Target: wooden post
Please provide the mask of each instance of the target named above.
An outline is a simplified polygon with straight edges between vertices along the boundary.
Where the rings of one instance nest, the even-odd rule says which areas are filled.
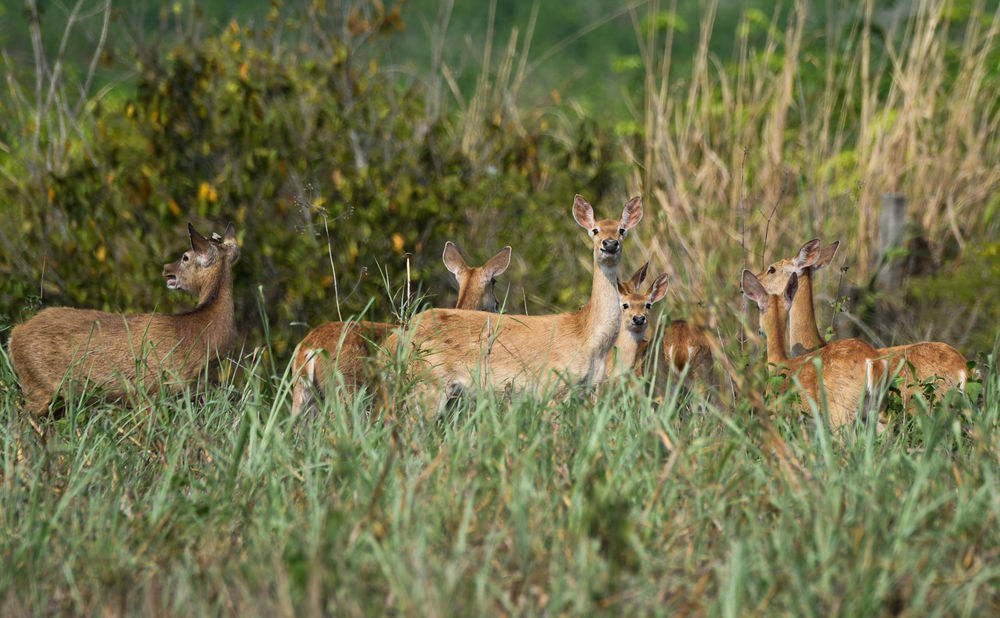
[[[903,247],[906,216],[906,197],[899,194],[883,194],[882,199],[882,206],[879,218],[876,286],[881,289],[897,290],[901,284],[902,280],[904,260],[899,255],[893,255],[893,251]]]

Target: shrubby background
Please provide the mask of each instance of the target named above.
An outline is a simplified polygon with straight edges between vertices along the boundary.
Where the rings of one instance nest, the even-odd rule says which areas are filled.
[[[707,313],[722,329],[727,344],[739,337],[738,270],[790,255],[811,236],[844,241],[836,265],[820,278],[821,319],[829,325],[831,300],[849,297],[837,326],[885,343],[931,337],[953,342],[971,357],[992,347],[1000,311],[997,137],[1000,64],[996,2],[707,2],[698,4],[582,2],[567,10],[544,3],[259,2],[242,4],[235,13],[224,3],[184,2],[118,7],[97,1],[62,5],[30,1],[1,7],[4,84],[0,96],[0,322],[7,327],[52,304],[130,311],[176,311],[191,305],[191,298],[165,292],[159,269],[184,249],[186,220],[208,234],[235,220],[244,250],[237,268],[238,319],[251,347],[262,343],[266,326],[275,353],[284,358],[310,326],[369,308],[371,317],[390,320],[404,295],[409,257],[411,286],[442,306],[454,303],[453,283],[439,261],[445,240],[455,240],[473,263],[484,260],[508,243],[514,247],[514,265],[503,277],[509,307],[533,313],[574,309],[589,291],[589,255],[568,209],[579,192],[610,217],[630,195],[643,194],[647,214],[627,252],[626,271],[650,257],[654,270],[671,273],[670,314]],[[899,290],[876,287],[879,204],[884,193],[901,193],[909,201],[906,247],[891,256],[913,255]]]

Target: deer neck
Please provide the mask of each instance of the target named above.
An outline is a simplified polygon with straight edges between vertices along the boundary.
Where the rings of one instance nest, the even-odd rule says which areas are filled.
[[[786,315],[780,297],[772,296],[766,315],[765,329],[767,349],[767,360],[771,363],[780,364],[789,360],[785,344],[786,326]]]
[[[592,289],[591,297],[581,311],[586,316],[584,322],[591,341],[598,345],[604,347],[604,353],[607,354],[617,338],[620,330],[621,311],[617,286],[618,265],[608,266],[602,265],[595,255]]]
[[[812,284],[812,267],[806,267],[798,279],[799,290],[794,299],[789,312],[788,325],[790,330],[789,341],[791,348],[791,354],[797,356],[814,350],[824,345],[824,341],[819,334],[814,311]]]
[[[636,332],[621,326],[615,345],[618,354],[609,356],[614,363],[609,374],[617,376],[625,373],[632,369],[637,363],[644,348],[644,332]]]
[[[231,325],[233,321],[234,308],[233,297],[233,279],[231,267],[225,260],[220,260],[217,271],[209,283],[200,292],[198,304],[191,312],[201,314],[214,320],[222,318],[222,322],[215,322],[220,325]]]

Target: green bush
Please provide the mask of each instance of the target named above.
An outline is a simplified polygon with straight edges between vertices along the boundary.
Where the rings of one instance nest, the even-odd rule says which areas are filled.
[[[531,264],[533,298],[542,306],[582,304],[590,284],[584,247],[560,242],[578,231],[569,214],[573,193],[582,192],[602,210],[616,184],[613,141],[593,125],[580,126],[576,142],[556,139],[540,120],[491,115],[473,125],[474,149],[463,143],[455,120],[425,113],[426,93],[416,81],[407,84],[378,64],[380,43],[400,25],[397,10],[376,7],[326,15],[274,9],[263,29],[244,28],[234,21],[219,35],[189,37],[164,53],[152,48],[138,54],[138,76],[131,94],[102,100],[90,106],[89,136],[71,144],[63,166],[31,176],[31,152],[25,147],[7,162],[0,193],[5,201],[21,203],[20,213],[3,223],[3,250],[32,259],[3,260],[10,273],[0,281],[0,313],[13,322],[27,317],[39,305],[61,304],[127,311],[176,311],[191,305],[191,299],[164,294],[159,266],[185,248],[185,220],[207,234],[234,220],[244,249],[236,272],[238,321],[255,346],[260,343],[258,301],[266,311],[276,352],[285,355],[309,327],[336,317],[333,262],[343,317],[362,311],[374,299],[372,317],[390,320],[392,310],[380,272],[386,270],[393,290],[403,288],[406,254],[412,260],[412,289],[432,293],[432,303],[450,304],[450,276],[439,264],[445,240],[454,240],[477,262],[509,243],[515,248],[514,282],[526,277],[525,256],[552,255],[549,264]],[[10,121],[4,132],[29,137],[30,129]],[[620,208],[624,191],[618,191],[610,206]]]

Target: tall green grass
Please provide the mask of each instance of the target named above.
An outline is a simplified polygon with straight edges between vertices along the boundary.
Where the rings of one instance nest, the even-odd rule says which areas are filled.
[[[882,436],[862,424],[831,433],[820,420],[761,416],[744,403],[719,407],[671,387],[659,408],[637,384],[607,385],[595,403],[585,397],[552,403],[480,392],[441,418],[427,418],[404,403],[388,415],[371,419],[364,400],[348,405],[331,401],[314,417],[289,417],[288,376],[274,375],[260,354],[204,394],[156,395],[149,415],[100,401],[70,402],[48,440],[41,440],[18,411],[18,393],[6,354],[0,366],[3,399],[0,441],[0,545],[7,567],[0,570],[0,612],[9,614],[72,613],[296,615],[337,614],[628,613],[742,615],[866,615],[896,613],[982,615],[1000,610],[1000,543],[994,529],[1000,512],[1000,429],[995,356],[990,357],[982,405],[966,402],[968,419],[938,406]]]

